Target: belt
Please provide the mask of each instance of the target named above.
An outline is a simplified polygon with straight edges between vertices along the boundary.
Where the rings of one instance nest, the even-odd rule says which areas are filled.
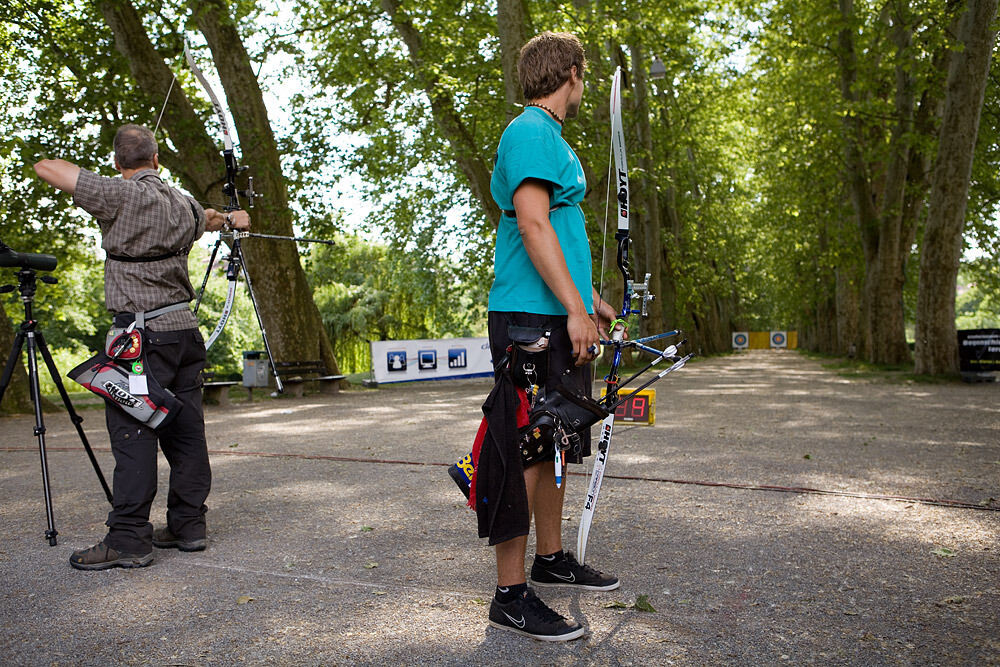
[[[135,263],[152,262],[168,259],[174,257],[187,255],[190,251],[190,247],[168,253],[154,256],[140,257],[132,257],[107,253],[107,257],[115,261]]]
[[[504,214],[516,219],[516,212],[512,210],[507,210],[501,209]],[[564,207],[569,206],[569,204],[562,204],[551,207],[549,210],[549,213],[554,212],[554,211]]]
[[[132,313],[127,312],[117,313],[114,316],[114,325],[120,327],[126,326],[134,321],[137,328],[143,328],[146,321],[154,319],[164,314],[188,308],[188,302],[180,302],[148,311]],[[119,321],[119,317],[123,319],[130,316],[132,319],[128,321]]]

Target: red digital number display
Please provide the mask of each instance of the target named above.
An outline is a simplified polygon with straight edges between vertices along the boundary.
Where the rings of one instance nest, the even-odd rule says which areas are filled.
[[[655,419],[655,389],[644,389],[615,408],[615,420],[653,426]],[[602,390],[602,396],[606,395],[606,391]]]
[[[636,395],[616,408],[615,414],[617,418],[630,421],[648,421],[649,407],[649,401],[647,396],[641,395]]]

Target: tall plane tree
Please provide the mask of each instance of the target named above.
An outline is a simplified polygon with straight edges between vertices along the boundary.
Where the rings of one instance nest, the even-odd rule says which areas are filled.
[[[66,127],[79,133],[99,126],[100,137],[81,137],[94,154],[75,158],[82,166],[109,173],[102,161],[116,126],[129,121],[154,127],[159,109],[163,109],[159,135],[160,162],[196,199],[219,209],[224,202],[220,190],[225,170],[221,155],[221,133],[200,87],[183,85],[192,80],[183,67],[182,49],[185,36],[199,33],[209,48],[242,144],[237,151],[243,162],[251,166],[256,188],[266,194],[251,214],[254,231],[286,236],[293,235],[293,217],[278,150],[260,88],[229,3],[224,0],[190,3],[155,3],[102,0],[78,12],[53,3],[26,3],[10,12],[24,39],[31,39],[48,59],[57,61],[76,78],[82,91],[73,118],[84,118],[81,128]],[[243,244],[262,319],[277,360],[321,359],[335,373],[338,365],[312,299],[294,243],[251,239]],[[72,54],[79,36],[106,43],[112,35],[118,58],[104,50],[89,57],[84,68]],[[38,99],[43,106],[48,96],[44,89]],[[58,151],[50,157],[74,157]],[[193,28],[191,33],[181,30],[181,24]],[[17,15],[35,18],[19,21]],[[250,23],[239,25],[245,31]]]
[[[915,372],[930,374],[952,374],[958,372],[958,353],[955,320],[956,280],[960,262],[973,160],[988,74],[997,33],[995,22],[998,0],[970,0],[959,24],[957,44],[949,65],[944,111],[932,181],[928,215],[922,247],[916,321]]]
[[[583,41],[589,62],[584,110],[563,130],[582,161],[589,188],[584,204],[592,239],[600,238],[607,204],[608,124],[608,81],[617,65],[627,74],[623,94],[633,190],[633,267],[638,279],[649,269],[662,299],[654,303],[650,330],[680,324],[699,348],[713,350],[728,346],[736,292],[734,266],[742,248],[738,149],[728,143],[742,138],[733,121],[742,104],[731,99],[722,63],[729,54],[697,33],[710,33],[719,24],[693,3],[650,3],[634,9],[622,3],[567,2],[545,7],[519,0],[470,2],[382,0],[378,3],[308,0],[300,16],[303,31],[310,31],[316,54],[302,64],[314,70],[316,87],[329,95],[330,103],[304,106],[309,110],[299,118],[302,136],[315,142],[314,155],[342,150],[345,173],[361,172],[369,185],[369,197],[379,205],[369,218],[371,225],[397,244],[439,253],[457,245],[452,255],[488,282],[493,231],[499,217],[487,187],[491,162],[502,129],[521,104],[515,71],[516,53],[525,40],[540,29],[573,31]],[[604,296],[613,301],[622,284],[614,263],[615,243],[608,237]],[[665,58],[670,72],[655,91],[645,77],[654,53]],[[319,129],[331,125],[357,138],[356,145],[345,151]],[[595,257],[595,283],[601,270],[599,251]]]

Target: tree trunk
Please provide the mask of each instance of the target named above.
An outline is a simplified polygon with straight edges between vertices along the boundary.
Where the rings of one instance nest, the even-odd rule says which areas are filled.
[[[289,236],[294,234],[286,184],[281,169],[281,159],[258,82],[233,20],[228,13],[228,5],[221,0],[198,4],[196,21],[209,46],[236,125],[240,130],[241,151],[245,160],[254,167],[255,184],[265,195],[252,218],[264,233]],[[320,359],[331,373],[339,374],[339,367],[299,258],[295,242],[246,239],[244,249],[258,304],[272,350],[278,361],[301,361]]]
[[[487,161],[482,155],[471,132],[456,109],[454,100],[440,81],[431,64],[426,62],[422,36],[402,8],[399,0],[380,0],[381,6],[406,46],[414,72],[429,100],[433,116],[452,149],[456,160],[474,195],[495,230],[499,222],[500,212],[490,193],[491,172]]]
[[[524,0],[497,0],[497,15],[498,33],[501,50],[501,60],[506,107],[507,122],[509,123],[519,112],[518,106],[523,105],[524,101],[517,71],[517,66],[520,50],[527,41],[530,31],[528,11]]]
[[[859,334],[860,298],[858,284],[853,272],[844,267],[838,267],[835,271],[836,279],[835,288],[836,346],[831,352],[853,358],[858,354]]]
[[[32,403],[29,391],[27,377],[23,362],[24,357],[23,350],[14,366],[10,383],[5,392],[0,407],[0,415],[18,413],[28,413],[32,411]],[[0,359],[0,363],[5,363],[13,347],[17,328],[8,317],[3,307],[0,307]]]
[[[253,168],[255,187],[265,195],[251,213],[253,231],[286,236],[293,234],[292,217],[276,144],[262,96],[245,50],[224,3],[214,0],[199,4],[196,22],[211,48],[220,80],[225,90],[241,141],[241,155]],[[334,374],[340,371],[302,269],[294,242],[248,239],[243,242],[246,264],[275,361],[321,360]],[[202,201],[219,202],[224,165],[220,158],[221,140],[211,139],[180,86],[174,85],[163,115],[162,126],[167,129],[177,153],[161,147],[161,161]],[[99,6],[116,39],[116,47],[128,61],[135,81],[151,100],[166,93],[173,76],[151,42],[132,3],[104,0]]]
[[[910,357],[906,343],[902,293],[905,282],[904,268],[910,251],[908,230],[904,212],[907,208],[906,192],[914,109],[913,83],[908,61],[900,57],[897,67],[894,104],[897,119],[888,142],[887,164],[881,188],[873,187],[873,173],[878,167],[862,157],[869,147],[864,122],[855,112],[845,115],[846,144],[845,155],[848,184],[860,231],[866,266],[862,305],[861,351],[872,363],[905,363]],[[849,105],[858,101],[856,92],[857,66],[853,34],[849,26],[841,30],[838,36],[842,96]],[[907,52],[912,36],[912,26],[903,14],[907,7],[903,3],[894,19],[892,38],[899,54]],[[853,16],[853,0],[839,0],[840,11],[848,25]]]
[[[933,171],[930,201],[921,257],[917,309],[915,369],[917,373],[941,375],[958,373],[958,352],[955,322],[955,296],[974,152],[991,58],[996,36],[993,21],[997,14],[998,0],[969,0],[968,8],[960,23],[958,38],[964,48],[952,54],[948,71],[947,90],[938,151]]]

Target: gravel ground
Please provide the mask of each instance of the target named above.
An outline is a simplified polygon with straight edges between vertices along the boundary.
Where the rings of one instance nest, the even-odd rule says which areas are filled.
[[[550,665],[725,664],[1000,665],[1000,384],[898,384],[844,379],[797,353],[764,351],[693,362],[658,385],[656,426],[618,426],[587,554],[589,562],[622,578],[622,589],[608,593],[571,594],[542,591],[543,600],[589,627],[585,638],[564,644],[539,643],[485,625],[493,578],[493,553],[475,537],[475,520],[443,467],[468,451],[489,381],[433,382],[208,408],[206,416],[215,480],[209,503],[210,549],[196,554],[159,549],[151,568],[78,573],[66,562],[71,550],[92,545],[103,535],[107,504],[65,411],[45,415],[58,546],[48,547],[37,443],[31,417],[0,419],[0,663],[7,665],[64,664],[543,664]],[[108,477],[113,467],[100,411],[82,410],[89,438]],[[573,545],[586,479],[570,477],[564,521],[566,545]],[[154,504],[154,523],[163,521],[165,490]],[[635,609],[641,595],[655,611]]]

